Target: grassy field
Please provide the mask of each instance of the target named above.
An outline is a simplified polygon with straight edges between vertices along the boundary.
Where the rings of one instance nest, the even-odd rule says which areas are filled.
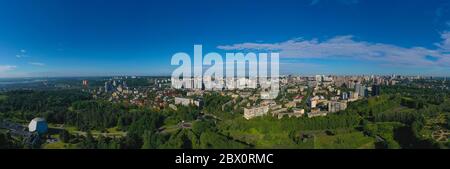
[[[0,95],[0,101],[8,99],[7,98],[7,96],[5,95]]]
[[[91,133],[93,137],[97,137],[101,135],[103,135],[105,137],[122,137],[126,136],[126,132],[122,131],[120,131],[116,128],[109,128],[108,127],[107,132],[103,132],[96,130],[91,130]],[[82,131],[74,130],[72,130],[73,135],[74,134],[85,135],[88,133]]]
[[[229,130],[229,136],[235,139],[254,145],[254,148],[266,148],[295,149],[359,149],[370,149],[375,148],[375,140],[373,137],[365,136],[362,132],[352,129],[344,129],[336,130],[334,135],[330,135],[326,134],[325,130],[309,131],[301,131],[302,134],[308,134],[314,137],[297,143],[296,143],[289,137],[289,133],[287,131],[277,132],[263,132],[263,130],[254,128],[251,128],[247,130]]]
[[[272,149],[270,148],[291,149],[347,149],[373,149],[375,140],[373,137],[365,136],[362,132],[354,130],[346,131],[342,130],[338,131],[335,135],[328,135],[323,131],[305,131],[305,132],[313,135],[315,137],[304,142],[294,143],[287,132],[273,133],[262,133],[255,129],[251,129],[247,131],[235,131],[230,133],[230,136],[235,139],[243,141],[250,144],[254,145],[254,148],[265,148]]]
[[[254,146],[254,148],[267,149],[298,149],[313,148],[313,140],[311,139],[305,142],[301,142],[297,144],[297,143],[293,142],[291,138],[289,138],[289,132],[264,132],[255,128],[250,128],[249,130],[237,131],[238,130],[228,131],[229,136],[237,140],[243,141]]]
[[[160,132],[163,133],[173,133],[177,131],[178,131],[179,128],[178,125],[174,124],[176,125],[165,125],[162,127],[160,127],[164,129]]]
[[[393,107],[384,111],[386,113],[394,113],[396,112],[401,113],[405,113],[417,111],[415,109],[407,108],[409,107],[399,106],[395,106],[397,107]]]
[[[121,131],[116,127],[112,128],[110,128],[106,129],[106,132],[104,132],[96,130],[91,130],[91,133],[93,137],[97,137],[100,135],[102,135],[106,137],[122,137],[126,136],[127,133],[125,131]],[[53,124],[49,124],[49,127],[52,128],[59,129],[63,129],[67,130],[70,134],[77,135],[82,135],[84,136],[88,133],[79,130],[75,127],[74,126],[64,125],[63,127],[60,125]]]
[[[75,148],[77,147],[73,144],[68,143],[64,143],[60,141],[53,143],[48,143],[44,144],[42,148],[45,149],[68,149]]]
[[[373,137],[369,137],[364,135],[362,132],[358,131],[354,130],[356,131],[339,131],[334,135],[328,135],[324,133],[320,133],[313,135],[315,136],[314,143],[314,148],[317,149],[373,149],[374,147],[374,143],[375,141]]]
[[[225,135],[254,146],[254,148],[262,148],[264,149],[269,148],[292,149],[311,149],[315,148],[322,149],[329,149],[360,148],[374,148],[375,139],[372,137],[366,136],[361,132],[354,129],[340,129],[334,130],[336,135],[327,135],[325,130],[301,130],[299,129],[295,130],[287,128],[281,123],[279,121],[265,120],[261,120],[256,122],[252,121],[244,121],[242,122],[238,119],[231,121],[222,121],[219,125],[220,131]],[[310,138],[305,138],[302,136],[313,136]],[[294,134],[297,136],[292,136]]]
[[[374,133],[374,135],[376,135],[382,138],[387,142],[389,143],[389,148],[394,149],[400,148],[400,146],[394,137],[395,129],[396,129],[405,125],[402,124],[397,122],[379,122],[375,123],[369,124],[370,127]]]

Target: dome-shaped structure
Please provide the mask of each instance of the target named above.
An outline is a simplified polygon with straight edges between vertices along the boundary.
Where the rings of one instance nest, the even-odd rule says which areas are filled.
[[[31,121],[28,126],[30,132],[37,132],[39,134],[43,134],[47,132],[48,128],[48,126],[45,120],[46,119],[40,118],[35,118],[32,120]]]

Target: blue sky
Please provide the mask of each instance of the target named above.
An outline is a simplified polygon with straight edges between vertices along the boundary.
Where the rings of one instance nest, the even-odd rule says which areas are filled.
[[[0,77],[61,76],[142,75],[169,75],[176,66],[169,65],[172,55],[178,52],[185,52],[193,54],[193,44],[203,44],[203,53],[210,52],[221,53],[239,51],[280,51],[281,63],[280,72],[296,74],[371,74],[450,75],[450,2],[443,0],[421,1],[409,0],[319,0],[289,1],[247,0],[209,1],[167,0],[163,1],[131,0],[0,0]]]

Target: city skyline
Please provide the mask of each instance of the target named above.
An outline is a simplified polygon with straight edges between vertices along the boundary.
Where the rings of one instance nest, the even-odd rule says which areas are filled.
[[[319,74],[332,75],[386,75],[395,74],[404,75],[449,76],[450,69],[450,2],[436,0],[432,2],[418,1],[381,1],[347,0],[325,1],[316,0],[306,1],[284,1],[277,3],[266,1],[196,1],[192,2],[176,1],[161,1],[124,3],[120,1],[61,1],[45,0],[38,4],[28,0],[0,2],[0,23],[0,78],[21,77],[108,76],[134,75],[139,76],[168,76],[177,67],[170,65],[170,59],[176,52],[186,52],[192,56],[194,44],[203,44],[204,53],[215,52],[222,54],[229,52],[245,52],[275,51],[280,53],[280,74],[290,74],[311,75]]]

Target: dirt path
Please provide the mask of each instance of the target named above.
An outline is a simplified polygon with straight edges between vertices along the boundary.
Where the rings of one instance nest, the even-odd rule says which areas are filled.
[[[450,131],[448,130],[442,129],[440,130],[434,131],[432,134],[432,138],[436,140],[436,141],[443,142],[447,142],[450,135]]]

